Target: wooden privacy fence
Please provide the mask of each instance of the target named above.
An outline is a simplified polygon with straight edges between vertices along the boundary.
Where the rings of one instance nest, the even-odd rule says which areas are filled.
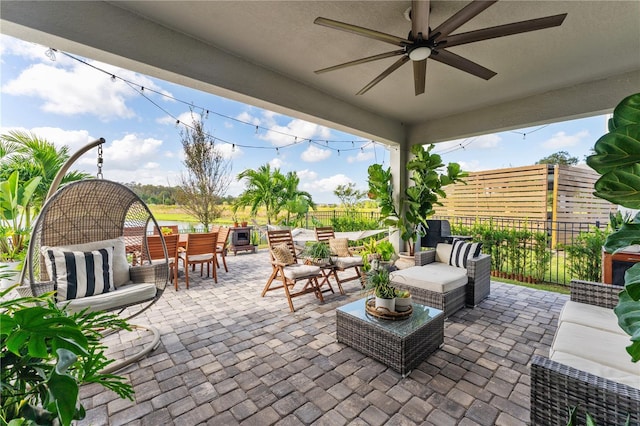
[[[470,172],[465,184],[460,183],[446,187],[447,198],[442,200],[443,206],[436,207],[436,215],[454,217],[483,216],[541,221],[551,220],[555,222],[577,222],[593,224],[608,224],[609,213],[616,211],[616,206],[593,195],[593,186],[599,175],[593,170],[581,167],[552,165],[544,164],[476,172]],[[563,236],[552,230],[551,242],[553,248],[559,243],[564,244],[572,243]]]

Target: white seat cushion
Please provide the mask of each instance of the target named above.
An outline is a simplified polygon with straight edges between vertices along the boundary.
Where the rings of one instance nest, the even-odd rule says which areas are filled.
[[[560,325],[564,321],[583,325],[627,336],[627,334],[619,327],[617,317],[612,309],[597,306],[573,301],[569,301],[565,303],[559,317],[558,324]]]
[[[640,364],[632,363],[631,358],[624,348],[630,344],[629,337],[587,326],[563,321],[557,330],[550,351],[550,359],[595,375],[640,389]]]
[[[390,276],[392,283],[396,283],[420,288],[435,292],[446,293],[460,287],[465,286],[468,282],[467,269],[454,267],[440,262],[436,262],[423,266],[417,266],[397,271],[391,272]]]
[[[313,265],[293,264],[287,266],[283,268],[285,277],[292,280],[309,277],[315,276],[320,274],[320,267]]]
[[[336,261],[336,266],[343,269],[351,267],[359,266],[363,266],[363,262],[361,257],[352,256],[348,256],[346,257],[338,257]]]
[[[60,307],[68,304],[68,309],[72,312],[77,312],[89,307],[89,312],[109,310],[123,306],[137,303],[154,298],[157,290],[155,284],[149,283],[142,283],[138,284],[131,284],[122,286],[116,290],[111,292],[57,303]]]
[[[213,253],[208,253],[210,254],[206,254],[192,255],[188,256],[188,261],[191,262],[198,262],[205,261],[213,259]],[[180,257],[184,259],[185,258],[187,257],[186,254],[181,254]]]

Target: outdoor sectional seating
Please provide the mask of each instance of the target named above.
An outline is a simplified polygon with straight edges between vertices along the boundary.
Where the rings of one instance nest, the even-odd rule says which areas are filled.
[[[534,355],[531,362],[531,425],[567,424],[568,410],[573,407],[577,407],[580,425],[585,423],[585,412],[594,417],[597,425],[624,425],[628,415],[632,425],[640,425],[640,364],[633,364],[625,349],[631,340],[619,327],[613,309],[617,303],[621,287],[575,280],[571,284],[571,299],[565,305],[559,317],[557,330],[548,357]]]
[[[483,254],[466,260],[466,268],[449,265],[449,261],[452,249],[452,244],[439,243],[434,250],[421,251],[415,254],[415,266],[390,273],[392,284],[396,289],[409,290],[415,302],[443,310],[446,318],[466,306],[475,306],[490,294],[490,279],[491,259],[489,255]]]

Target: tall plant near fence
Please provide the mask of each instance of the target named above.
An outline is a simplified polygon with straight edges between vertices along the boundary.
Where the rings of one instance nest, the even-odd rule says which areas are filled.
[[[568,269],[572,278],[597,282],[601,281],[602,255],[602,248],[606,240],[607,232],[594,227],[588,232],[580,232],[577,238],[569,245],[563,245],[566,257]]]

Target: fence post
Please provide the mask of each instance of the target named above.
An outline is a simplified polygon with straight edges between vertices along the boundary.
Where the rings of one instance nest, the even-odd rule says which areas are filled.
[[[552,208],[552,222],[555,223],[557,222],[558,212],[558,199],[559,177],[559,165],[556,164],[554,167],[553,180],[553,185]],[[551,245],[552,249],[556,249],[558,236],[554,226],[554,228],[552,231],[552,236]]]

